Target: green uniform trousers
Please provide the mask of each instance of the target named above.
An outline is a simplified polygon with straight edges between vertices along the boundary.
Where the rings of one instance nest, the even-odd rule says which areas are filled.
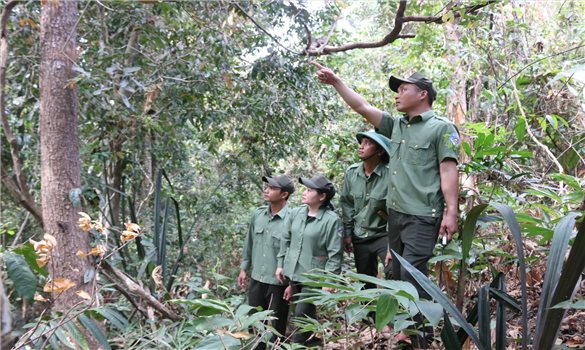
[[[294,317],[306,317],[316,319],[316,306],[313,304],[305,302],[301,302],[296,304],[295,308]],[[302,292],[303,293],[307,292],[312,287],[306,286],[299,282],[291,281],[292,290],[293,296],[295,301],[298,300],[297,294]],[[298,331],[293,334],[292,339],[293,343],[304,344],[311,336],[313,332],[298,332]]]
[[[388,236],[384,234],[384,236],[362,239],[361,240],[355,237],[352,239],[356,269],[358,273],[364,274],[375,277],[378,277],[378,261],[384,262],[388,249]],[[386,279],[390,278],[391,263],[389,266],[385,266],[384,270]],[[371,283],[366,283],[365,288],[367,289],[376,288],[376,285]]]
[[[273,316],[277,318],[272,321],[272,327],[281,334],[284,339],[286,330],[289,307],[288,301],[284,300],[283,297],[286,286],[268,284],[257,281],[251,278],[248,297],[248,304],[255,307],[260,306],[264,310],[271,310],[274,312]],[[267,347],[265,343],[259,343],[255,348],[259,350],[263,350]],[[277,338],[275,337],[273,337],[273,341]]]
[[[389,220],[388,224],[389,238],[389,247],[425,275],[429,274],[427,264],[433,254],[433,250],[437,240],[442,217],[434,217],[411,215],[405,214],[389,209]],[[400,264],[394,256],[392,262],[392,278],[410,282],[415,286],[421,298],[431,300],[430,296]]]

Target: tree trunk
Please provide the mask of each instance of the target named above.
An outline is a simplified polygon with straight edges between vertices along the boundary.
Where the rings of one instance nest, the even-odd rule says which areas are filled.
[[[53,295],[56,300],[54,308],[61,311],[66,311],[82,300],[74,294],[78,290],[85,290],[91,294],[90,285],[82,283],[84,274],[91,265],[89,259],[76,256],[78,250],[89,251],[89,236],[80,230],[77,223],[79,207],[79,202],[74,198],[70,198],[71,190],[80,188],[80,163],[78,121],[77,117],[78,107],[77,87],[72,79],[75,75],[72,69],[77,56],[76,22],[78,18],[77,1],[42,1],[41,32],[40,99],[41,183],[42,212],[45,231],[56,238],[57,246],[51,259],[50,272],[52,278],[67,278],[77,285],[60,295]]]

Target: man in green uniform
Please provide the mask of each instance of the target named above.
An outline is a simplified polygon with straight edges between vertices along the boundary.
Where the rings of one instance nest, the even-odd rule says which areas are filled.
[[[246,288],[247,271],[251,270],[248,300],[249,306],[261,306],[263,310],[273,310],[275,318],[272,323],[273,328],[283,336],[285,335],[289,305],[287,300],[283,298],[287,285],[281,284],[275,277],[274,273],[277,267],[277,255],[279,251],[281,238],[288,229],[288,218],[290,210],[287,206],[287,200],[294,191],[294,186],[286,174],[273,177],[263,176],[262,180],[267,183],[262,197],[268,202],[268,206],[262,206],[255,210],[252,216],[244,245],[240,273],[237,280],[241,288]],[[265,349],[265,343],[259,343],[256,349]]]
[[[370,105],[363,97],[351,89],[329,69],[315,62],[311,62],[318,68],[317,77],[323,83],[332,85],[343,99],[352,109],[366,118],[382,134],[392,140],[389,166],[390,176],[387,200],[389,219],[389,247],[426,275],[428,273],[427,264],[431,257],[438,235],[450,241],[453,233],[457,231],[458,213],[458,176],[457,167],[460,138],[456,127],[447,119],[436,116],[431,107],[437,93],[431,81],[417,72],[405,80],[392,76],[389,80],[389,86],[396,94],[396,109],[404,115],[393,117],[383,111]],[[397,259],[393,259],[392,265],[393,277],[410,282],[417,287],[419,294],[422,298],[430,299],[430,297],[408,272],[400,266]]]
[[[383,135],[373,132],[361,132],[356,135],[359,144],[358,153],[361,162],[351,165],[345,173],[343,188],[340,199],[344,229],[344,244],[346,252],[353,252],[357,272],[376,277],[378,273],[378,258],[386,267],[386,276],[391,266],[385,261],[388,250],[386,199],[388,184],[388,159],[390,152],[390,140]],[[366,288],[376,288],[374,284],[366,282]]]

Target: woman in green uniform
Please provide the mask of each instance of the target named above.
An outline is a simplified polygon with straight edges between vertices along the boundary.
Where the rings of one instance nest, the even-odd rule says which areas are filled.
[[[332,183],[321,175],[317,175],[310,179],[302,178],[298,181],[306,187],[302,197],[303,206],[293,209],[290,214],[289,230],[282,235],[281,246],[277,259],[276,278],[282,282],[289,280],[289,286],[285,291],[284,299],[290,300],[292,296],[305,291],[308,287],[302,284],[307,279],[300,275],[318,269],[340,274],[343,253],[342,242],[343,225],[340,218],[333,210],[331,200],[335,194],[335,189]],[[302,302],[296,305],[294,317],[316,318],[316,305]],[[292,338],[293,342],[309,346],[318,344],[320,340],[313,337],[310,332],[294,333]]]

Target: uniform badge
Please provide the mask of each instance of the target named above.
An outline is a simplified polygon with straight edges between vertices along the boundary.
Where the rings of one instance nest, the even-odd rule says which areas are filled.
[[[452,132],[449,138],[449,140],[455,147],[459,147],[460,143],[460,137],[458,133],[456,132]]]

